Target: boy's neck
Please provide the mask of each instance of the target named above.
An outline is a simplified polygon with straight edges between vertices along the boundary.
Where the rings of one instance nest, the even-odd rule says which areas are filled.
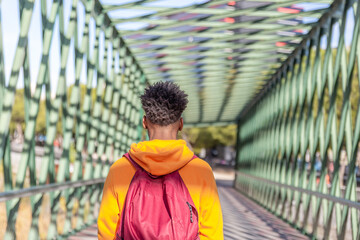
[[[177,138],[177,131],[174,131],[173,128],[171,129],[167,127],[160,127],[148,131],[149,139],[150,140],[158,139],[159,140],[176,140]]]

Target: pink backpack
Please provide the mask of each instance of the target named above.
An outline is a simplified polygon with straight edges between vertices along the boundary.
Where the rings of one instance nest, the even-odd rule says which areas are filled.
[[[128,190],[116,235],[116,239],[123,240],[199,240],[198,214],[191,197],[178,171],[162,176],[154,176],[147,172],[131,159],[128,153],[124,155],[136,168],[136,172],[132,180]],[[194,155],[193,159],[197,157]]]

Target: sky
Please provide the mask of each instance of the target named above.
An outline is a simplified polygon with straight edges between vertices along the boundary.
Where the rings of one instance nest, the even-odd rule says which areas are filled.
[[[19,35],[19,18],[18,1],[14,0],[1,0],[1,21],[3,41],[5,71],[7,84],[12,66]],[[34,89],[39,68],[42,50],[42,29],[40,9],[41,0],[35,0],[34,12],[31,21],[29,33],[29,50],[31,85]],[[60,67],[60,57],[59,24],[56,20],[52,44],[50,51],[49,70],[50,68],[51,90],[53,96],[55,93]],[[110,13],[110,16],[125,19],[129,19],[127,22],[117,26],[120,29],[131,29],[136,30],[148,26],[145,24],[141,24],[131,21],[131,17],[146,15],[152,12],[148,10],[142,11],[120,9]],[[169,7],[178,8],[207,2],[209,0],[160,0],[144,4],[145,6],[156,7]],[[66,69],[67,85],[74,84],[74,75],[75,71],[73,41],[72,41]],[[352,31],[354,27],[354,19],[353,10],[349,8],[348,15],[348,21],[346,25],[346,31],[345,40],[347,47],[351,43],[352,35]],[[79,5],[77,15],[79,29],[78,34],[81,42],[81,35],[84,25],[84,8],[79,0]],[[295,6],[300,7],[307,11],[324,7],[324,6],[305,2]],[[71,8],[71,0],[64,0],[64,18],[68,19]],[[334,26],[332,46],[336,47],[337,40],[339,36],[339,27],[338,24]],[[120,3],[127,4],[135,0],[101,0],[102,4]],[[82,83],[86,83],[86,63],[84,60],[80,81]],[[100,59],[103,59],[104,34],[102,33],[100,37]],[[23,75],[21,72],[17,85],[18,89],[23,87]],[[92,30],[90,33],[90,46],[93,46],[95,37]],[[47,0],[48,13],[50,13],[52,0]],[[93,19],[91,19],[90,28],[94,28],[95,24]],[[322,47],[326,47],[326,39],[322,39]],[[65,22],[65,29],[67,29],[67,19]],[[94,77],[93,83],[94,87],[96,83]],[[108,53],[111,54],[111,47]]]

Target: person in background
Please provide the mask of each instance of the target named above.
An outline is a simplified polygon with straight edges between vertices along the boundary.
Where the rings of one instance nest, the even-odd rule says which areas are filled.
[[[142,123],[148,134],[150,140],[132,144],[128,153],[114,163],[110,169],[103,188],[103,195],[98,220],[98,239],[121,239],[126,237],[117,236],[117,232],[124,227],[124,204],[128,199],[127,193],[133,182],[135,173],[143,170],[155,179],[161,176],[169,175],[177,171],[187,189],[196,208],[192,210],[190,206],[191,222],[193,214],[197,215],[198,237],[193,239],[206,239],[223,240],[223,224],[222,213],[216,184],[211,167],[204,161],[195,156],[193,152],[187,147],[185,140],[177,140],[177,133],[183,129],[183,120],[181,116],[186,107],[188,102],[186,93],[180,89],[178,85],[170,82],[158,82],[146,88],[144,93],[141,97],[141,101],[145,114]],[[156,205],[153,209],[142,209],[145,216],[147,211],[152,211],[154,224],[158,221],[157,216]],[[143,226],[134,226],[144,231],[153,231],[147,229],[153,227],[151,223],[143,223]],[[160,233],[162,239],[177,239],[167,237],[174,227],[170,227],[168,232]],[[130,239],[138,239],[133,235]],[[148,237],[144,240],[155,239]],[[136,219],[141,217],[135,215]]]

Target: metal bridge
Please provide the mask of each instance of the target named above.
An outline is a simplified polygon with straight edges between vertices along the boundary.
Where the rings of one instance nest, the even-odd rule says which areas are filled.
[[[360,113],[359,105],[360,57],[359,33],[360,23],[360,9],[356,0],[196,0],[35,0],[4,1],[0,2],[0,224],[0,239],[58,239],[72,236],[95,224],[103,183],[110,165],[129,148],[130,144],[142,140],[141,118],[142,112],[138,96],[147,84],[162,80],[177,82],[189,95],[189,104],[184,116],[186,127],[237,124],[236,173],[234,188],[218,185],[222,197],[225,222],[225,239],[284,239],[284,228],[290,235],[289,239],[300,239],[299,231],[306,237],[322,239],[360,239],[360,170]],[[271,227],[266,234],[258,228],[247,228],[248,234],[236,226],[240,223],[252,227],[256,218]],[[42,147],[35,146],[40,123],[44,122]],[[19,126],[13,126],[20,111],[25,117]],[[14,138],[13,132],[24,130],[23,139]],[[285,225],[277,224],[278,219],[283,219]]]

